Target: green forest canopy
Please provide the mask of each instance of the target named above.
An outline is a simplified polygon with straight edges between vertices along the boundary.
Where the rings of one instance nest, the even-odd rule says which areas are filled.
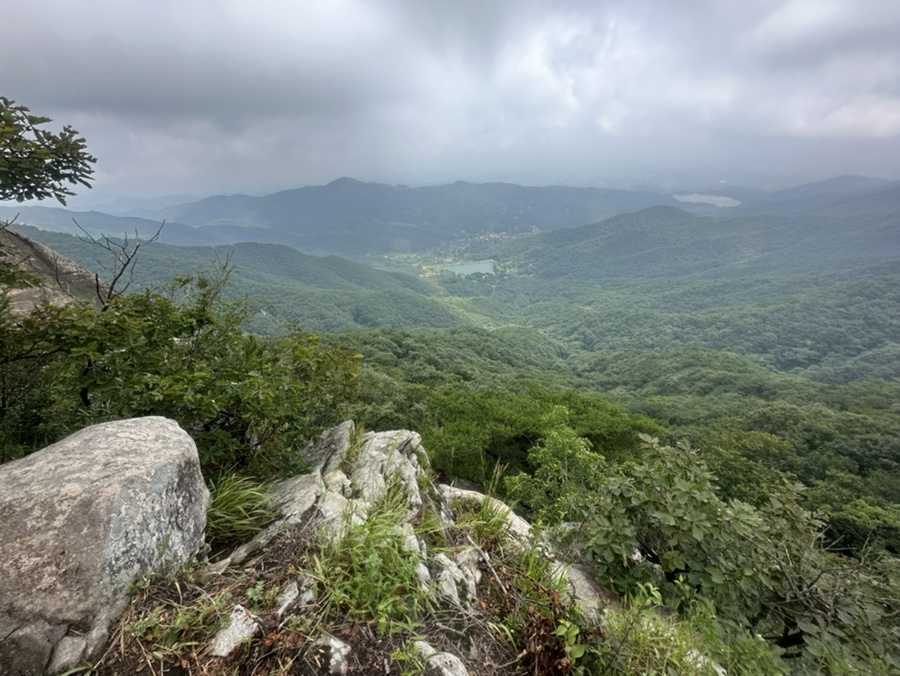
[[[406,427],[420,431],[439,475],[484,486],[500,471],[498,491],[547,524],[580,522],[578,549],[613,589],[650,582],[675,610],[695,595],[713,604],[723,632],[758,632],[786,656],[810,667],[887,673],[897,665],[897,558],[900,553],[900,458],[898,261],[881,247],[880,258],[857,246],[835,264],[835,248],[813,253],[831,256],[828,266],[784,256],[784,243],[760,248],[760,241],[736,232],[730,260],[691,250],[698,240],[691,229],[717,227],[725,238],[723,223],[660,207],[616,220],[627,232],[604,225],[501,242],[460,244],[461,251],[500,258],[500,275],[421,279],[335,258],[316,259],[279,247],[252,244],[234,247],[226,264],[207,263],[226,252],[147,245],[139,262],[148,289],[108,299],[102,311],[87,305],[38,309],[22,320],[0,311],[0,439],[4,461],[28,453],[89,422],[153,413],[174,418],[196,438],[206,474],[212,478],[234,470],[261,478],[296,469],[296,449],[317,430],[351,416],[371,428]],[[70,237],[53,236],[54,246],[97,269],[99,252]],[[889,229],[890,219],[861,219],[859,233],[873,246]],[[331,335],[281,328],[286,318]],[[791,217],[795,232],[802,234],[812,221]],[[634,550],[658,568],[639,565]],[[184,276],[184,268],[211,271]]]

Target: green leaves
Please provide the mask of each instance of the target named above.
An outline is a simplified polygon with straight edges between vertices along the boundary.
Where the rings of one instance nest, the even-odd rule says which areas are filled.
[[[612,467],[588,448],[566,425],[557,425],[528,455],[535,469],[531,476],[518,475],[507,483],[509,490],[549,520],[575,522],[578,527],[563,529],[594,565],[599,580],[626,594],[637,585],[658,591],[656,604],[681,609],[698,596],[714,606],[718,622],[729,631],[745,632],[748,627],[771,640],[814,672],[824,664],[858,664],[890,663],[891,656],[878,647],[900,643],[900,626],[888,616],[899,611],[896,574],[877,576],[864,564],[832,555],[823,546],[823,522],[797,504],[801,487],[787,483],[758,508],[740,501],[724,502],[698,452],[686,445],[666,446],[648,435],[640,435],[643,447],[637,459]],[[549,415],[559,420],[559,410]]]
[[[416,572],[417,566],[423,562],[421,554],[408,548],[399,525],[407,508],[403,491],[387,491],[383,500],[372,506],[365,521],[357,522],[351,512],[345,513],[339,537],[335,538],[322,532],[317,551],[312,558],[311,576],[319,582],[318,595],[328,608],[354,620],[378,622],[383,634],[406,630],[418,624],[418,610],[427,603],[426,596]]]
[[[207,537],[215,549],[222,550],[226,545],[238,542],[246,542],[275,517],[275,511],[271,508],[268,491],[265,486],[247,478],[230,473],[211,481],[211,500],[207,513]]]
[[[71,426],[130,416],[159,415],[174,419],[196,440],[204,472],[216,475],[235,469],[262,476],[303,465],[296,450],[322,427],[342,421],[341,405],[354,390],[357,357],[342,346],[323,347],[317,336],[299,331],[267,339],[245,334],[242,325],[247,313],[244,306],[223,301],[220,294],[225,279],[200,277],[181,280],[167,290],[119,296],[110,300],[102,311],[87,305],[39,309],[21,322],[7,343],[33,345],[33,365],[53,381],[52,395],[58,419]],[[41,383],[33,378],[20,388]],[[43,411],[31,409],[30,415],[41,416]]]
[[[80,184],[90,188],[88,179],[92,174],[96,158],[87,153],[85,141],[72,127],[66,125],[60,133],[53,133],[41,128],[50,118],[32,115],[25,106],[17,105],[10,99],[0,96],[0,200],[15,200],[20,202],[32,199],[56,198],[60,203],[65,204],[65,196],[74,194],[66,184]]]
[[[563,641],[566,654],[570,661],[573,663],[584,656],[587,649],[587,645],[579,642],[580,627],[565,619],[561,619],[559,624],[552,634]]]
[[[527,454],[528,465],[535,469],[529,474],[522,472],[507,479],[505,485],[509,493],[550,524],[571,519],[574,511],[590,501],[599,484],[600,471],[605,463],[603,456],[591,450],[591,444],[568,425],[569,411],[565,406],[557,405],[545,414],[542,427],[546,429],[544,436]]]

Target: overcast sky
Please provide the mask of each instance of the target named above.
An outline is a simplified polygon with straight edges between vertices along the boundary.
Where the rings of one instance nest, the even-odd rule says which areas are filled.
[[[900,0],[136,0],[25,0],[5,3],[0,48],[0,94],[80,130],[98,160],[92,199],[129,195],[259,193],[328,182],[341,176],[398,184],[501,180],[531,184],[599,185],[612,179],[688,182],[815,179],[849,172],[900,179]]]

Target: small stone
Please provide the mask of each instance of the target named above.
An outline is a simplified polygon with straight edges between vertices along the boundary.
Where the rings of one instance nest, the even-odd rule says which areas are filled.
[[[302,576],[300,585],[301,589],[301,594],[299,598],[299,606],[306,606],[314,603],[316,598],[315,593],[315,580],[308,576]]]
[[[66,670],[68,665],[77,664],[80,660],[85,651],[87,644],[87,640],[85,636],[65,636],[57,645],[55,649],[47,671],[50,673],[60,673]]]
[[[450,653],[444,652],[439,652],[429,644],[423,641],[415,641],[414,645],[426,663],[425,673],[437,676],[468,676],[468,671],[460,658]]]
[[[340,675],[346,674],[348,670],[348,659],[352,650],[351,646],[344,642],[329,634],[324,634],[316,643],[329,649],[330,653],[329,674]]]
[[[465,576],[456,564],[443,553],[439,553],[434,557],[433,562],[440,568],[437,577],[438,586],[441,593],[452,601],[456,606],[462,606],[458,589],[458,583],[466,584]]]
[[[300,595],[300,590],[298,585],[296,582],[292,582],[286,586],[276,600],[277,608],[277,613],[279,617],[283,616],[286,611],[293,605]]]
[[[420,583],[420,587],[424,590],[428,589],[432,582],[432,577],[426,565],[420,562],[416,565],[415,572],[416,576]]]
[[[597,621],[604,606],[604,593],[602,588],[584,567],[556,562],[553,567],[555,573],[567,582],[567,601],[579,607],[592,621]]]
[[[480,582],[482,575],[479,565],[481,558],[481,554],[475,547],[467,547],[459,552],[456,557],[456,562],[464,577],[469,597],[473,599],[477,597],[477,584]]]
[[[224,657],[230,654],[241,642],[254,636],[259,632],[259,624],[249,615],[244,607],[240,605],[236,605],[231,612],[229,624],[218,632],[210,644],[210,655]]]

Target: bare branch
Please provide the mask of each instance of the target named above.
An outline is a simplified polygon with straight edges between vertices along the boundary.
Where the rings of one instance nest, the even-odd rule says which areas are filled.
[[[8,229],[19,217],[21,213],[17,213],[11,220],[0,219],[0,230]]]
[[[109,235],[102,235],[99,239],[94,237],[72,217],[73,222],[84,234],[83,241],[88,241],[111,253],[115,260],[115,266],[110,280],[105,291],[101,287],[99,276],[95,274],[95,291],[104,309],[111,300],[124,294],[130,286],[133,280],[135,263],[138,253],[142,246],[157,241],[165,224],[165,219],[150,239],[142,241],[136,229],[133,245],[126,233],[121,243],[114,240]],[[118,287],[124,281],[124,286]]]

